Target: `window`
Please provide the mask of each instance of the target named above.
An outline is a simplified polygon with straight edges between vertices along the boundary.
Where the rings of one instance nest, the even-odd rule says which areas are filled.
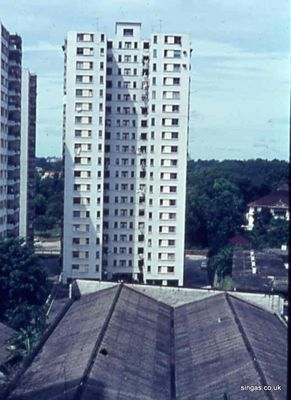
[[[79,112],[82,111],[92,111],[92,103],[75,103],[75,110]]]
[[[168,118],[163,118],[162,121],[162,125],[165,126],[178,126],[179,124],[179,119],[177,118],[170,119]]]
[[[91,130],[83,129],[76,129],[75,132],[75,137],[84,137],[88,138],[92,136],[92,132]]]
[[[82,55],[86,56],[90,55],[94,55],[94,53],[93,48],[81,47],[77,47],[77,50],[76,51],[77,55]]]
[[[171,44],[181,44],[181,36],[168,36],[168,35],[164,37],[164,43]]]
[[[76,75],[76,83],[92,83],[93,81],[93,76],[89,75]]]
[[[90,227],[89,224],[74,224],[73,227],[73,231],[80,232],[89,232]]]
[[[125,55],[124,58],[124,62],[131,62],[131,55]]]
[[[79,42],[83,41],[84,42],[93,42],[94,40],[94,36],[93,34],[83,33],[78,33],[77,36],[77,41]]]
[[[77,61],[76,64],[76,69],[79,70],[92,70],[93,68],[93,62],[85,62]]]
[[[179,50],[164,50],[164,57],[167,58],[181,58],[181,51]]]
[[[75,91],[76,97],[92,97],[93,95],[93,90],[91,89],[76,89],[76,93]]]
[[[178,132],[162,132],[162,139],[166,140],[177,139],[178,139]]]
[[[75,117],[75,123],[78,124],[91,124],[92,122],[92,117]]]
[[[133,36],[133,29],[124,29],[123,32],[123,36]]]
[[[75,164],[78,164],[87,165],[91,163],[91,158],[89,157],[75,157],[74,160]]]
[[[164,64],[164,71],[169,72],[180,72],[181,68],[181,65],[179,64]]]
[[[174,78],[165,78],[163,79],[163,83],[165,86],[170,85],[180,85],[180,78],[176,78],[178,77]]]

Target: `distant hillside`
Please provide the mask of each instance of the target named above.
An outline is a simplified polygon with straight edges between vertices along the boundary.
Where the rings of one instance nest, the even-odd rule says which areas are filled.
[[[36,167],[39,168],[43,168],[41,169],[45,172],[61,172],[62,168],[63,162],[61,158],[53,157],[46,157],[48,158],[40,157],[36,157]]]

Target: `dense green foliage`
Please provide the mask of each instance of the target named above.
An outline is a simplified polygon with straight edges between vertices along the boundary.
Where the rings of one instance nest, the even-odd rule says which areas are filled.
[[[245,161],[226,160],[221,162],[215,160],[205,161],[189,161],[188,166],[187,193],[186,230],[186,247],[190,248],[199,247],[216,247],[217,250],[227,244],[231,236],[241,232],[241,225],[245,223],[244,216],[248,203],[275,190],[280,184],[288,181],[288,162],[275,160],[271,161],[258,159]]]
[[[270,211],[268,209],[264,209],[259,213],[255,214],[255,226],[253,230],[249,233],[249,237],[255,249],[262,249],[266,247],[274,248],[279,247],[283,244],[287,244],[289,236],[289,224],[286,220],[276,219],[272,218]]]
[[[48,285],[46,273],[38,264],[37,258],[34,254],[33,249],[25,244],[21,240],[13,238],[0,240],[0,319],[5,321],[12,327],[17,329],[21,328],[26,329],[30,326],[38,327],[43,319],[43,306],[48,294]]]
[[[231,275],[232,270],[232,266],[233,250],[232,246],[227,246],[222,248],[215,253],[210,254],[208,265],[208,270],[210,282],[214,283],[214,286],[218,286],[223,280],[227,275]]]
[[[49,177],[43,178],[37,175],[36,187],[35,210],[36,214],[35,225],[35,231],[43,233],[55,228],[59,229],[62,223],[63,211],[63,178],[59,172],[55,172],[53,177]]]
[[[266,247],[279,247],[288,241],[288,222],[280,220],[274,220],[268,211],[264,211],[255,216],[255,228],[252,232],[246,233],[241,226],[246,223],[245,218],[248,203],[272,192],[281,184],[287,182],[289,170],[287,162],[275,160],[269,161],[258,159],[257,160],[241,161],[228,160],[220,162],[215,160],[205,161],[189,161],[188,166],[187,193],[186,226],[186,248],[209,248],[208,270],[210,281],[214,286],[229,289],[231,285],[231,273],[233,249],[229,242],[230,238],[237,234],[243,234],[250,242],[252,247],[259,249]]]

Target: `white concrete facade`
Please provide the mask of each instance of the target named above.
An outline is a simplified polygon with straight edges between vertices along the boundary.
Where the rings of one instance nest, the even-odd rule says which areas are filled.
[[[1,112],[0,116],[1,120],[0,139],[0,237],[5,237],[7,234],[7,190],[8,168],[8,65],[9,43],[9,33],[4,26],[0,24],[0,34],[1,46],[0,50],[1,54],[1,59],[0,68],[1,80],[0,85],[1,85],[0,108]]]
[[[0,119],[1,117],[0,136],[0,237],[15,236],[19,235],[19,201],[20,179],[20,155],[21,95],[21,76],[22,46],[21,37],[15,34],[10,34],[0,22],[1,58],[1,63],[0,68],[1,80]]]
[[[64,46],[65,60],[64,83],[64,137],[65,183],[63,251],[63,266],[64,280],[74,278],[138,280],[145,283],[169,285],[183,285],[186,177],[188,132],[191,43],[188,35],[154,33],[148,41],[141,38],[141,23],[116,23],[116,36],[109,40],[103,32],[69,32]]]

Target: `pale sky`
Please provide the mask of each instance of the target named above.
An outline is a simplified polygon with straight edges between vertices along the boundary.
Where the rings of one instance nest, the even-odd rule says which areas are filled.
[[[192,66],[189,153],[192,159],[247,159],[252,158],[289,159],[289,61],[288,0],[103,0],[13,0],[0,0],[0,20],[10,32],[16,32],[23,37],[23,65],[38,75],[37,156],[61,156],[62,146],[62,115],[63,55],[61,47],[67,32],[71,30],[89,31],[94,30],[105,31],[109,36],[113,36],[116,21],[142,22],[143,37],[147,39],[152,32],[187,33],[192,36]]]

